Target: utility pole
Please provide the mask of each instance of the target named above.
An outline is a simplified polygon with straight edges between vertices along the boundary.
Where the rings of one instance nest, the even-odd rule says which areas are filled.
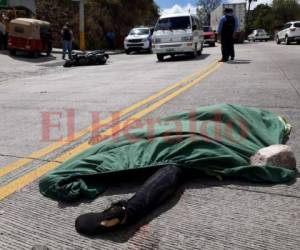
[[[258,0],[248,0],[248,9],[246,13],[246,27],[245,32],[247,33],[249,28],[249,24],[250,14],[251,4],[252,2],[256,2]]]
[[[80,25],[79,29],[80,33],[80,50],[84,51],[86,49],[85,42],[85,21],[84,8],[85,0],[81,0],[80,3]]]
[[[84,10],[85,0],[74,0],[72,1],[79,2],[79,16],[80,20],[79,29],[79,34],[80,50],[85,51],[86,47],[85,40],[85,15]]]

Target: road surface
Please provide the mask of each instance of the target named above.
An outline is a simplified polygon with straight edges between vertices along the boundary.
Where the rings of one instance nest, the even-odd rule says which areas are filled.
[[[115,233],[90,239],[79,235],[74,230],[74,221],[79,214],[104,209],[113,201],[130,197],[142,183],[119,183],[110,187],[104,195],[93,201],[74,204],[61,204],[43,197],[38,191],[38,178],[90,145],[86,143],[91,137],[91,124],[98,117],[102,123],[99,133],[110,134],[111,116],[118,114],[117,122],[129,123],[132,116],[144,121],[182,111],[192,110],[196,107],[220,103],[239,104],[268,109],[286,117],[294,127],[289,144],[293,146],[298,162],[300,158],[300,46],[295,45],[287,46],[269,42],[238,45],[236,61],[229,63],[216,63],[220,56],[220,48],[205,48],[202,56],[192,60],[181,57],[159,63],[154,54],[112,55],[107,65],[64,69],[58,55],[51,58],[30,59],[25,57],[13,58],[4,53],[0,54],[0,109],[1,113],[0,134],[0,250],[28,249],[37,244],[45,245],[52,249],[216,249],[300,249],[300,181],[287,185],[255,185],[243,182],[222,181],[204,178],[187,183],[173,200],[163,206],[137,225]]]

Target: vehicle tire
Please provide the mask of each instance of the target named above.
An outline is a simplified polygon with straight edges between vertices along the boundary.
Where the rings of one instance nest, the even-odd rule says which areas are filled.
[[[37,58],[39,54],[37,51],[33,51],[35,52],[31,52],[29,53],[30,57],[35,58]]]
[[[50,56],[52,52],[52,47],[48,48],[48,49],[46,53],[47,56]]]
[[[197,45],[195,45],[195,48],[193,52],[188,53],[189,57],[192,59],[196,58],[198,54]]]
[[[285,43],[286,45],[290,45],[290,41],[287,35],[285,38]]]
[[[89,64],[89,60],[87,58],[83,57],[84,58],[79,58],[78,62],[78,66],[85,66]]]
[[[202,55],[203,48],[203,44],[201,44],[201,49],[197,51],[197,55],[200,56]],[[215,43],[213,43],[214,45],[215,47]]]
[[[131,51],[129,50],[125,50],[125,52],[128,56],[129,55]]]
[[[211,42],[211,47],[215,47],[215,42],[213,42],[212,44]]]
[[[153,53],[152,48],[152,42],[150,42],[148,51],[151,55]]]
[[[11,56],[15,56],[16,54],[16,50],[12,49],[11,50],[10,48],[9,53]]]
[[[298,46],[300,43],[300,41],[297,41]]]
[[[157,58],[159,62],[163,61],[164,59],[164,55],[162,54],[157,54]]]
[[[281,42],[278,36],[276,36],[276,42],[277,44],[281,44]]]
[[[67,62],[66,60],[63,66],[64,67],[71,67],[72,65],[72,64],[71,60],[67,60]]]

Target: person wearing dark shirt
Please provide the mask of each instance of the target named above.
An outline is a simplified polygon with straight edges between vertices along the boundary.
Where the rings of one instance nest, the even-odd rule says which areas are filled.
[[[72,46],[73,34],[71,29],[70,28],[68,23],[66,23],[61,32],[62,36],[63,44],[63,54],[62,58],[65,59],[65,56],[68,51],[68,56],[70,60],[72,56]]]
[[[224,12],[224,16],[221,18],[218,29],[218,34],[220,34],[221,38],[222,53],[222,57],[221,62],[227,62],[229,59],[230,56],[233,61],[235,56],[234,47],[234,40],[233,35],[234,37],[234,32],[236,32],[238,28],[238,19],[234,16],[233,11],[233,10],[229,8],[225,8]]]

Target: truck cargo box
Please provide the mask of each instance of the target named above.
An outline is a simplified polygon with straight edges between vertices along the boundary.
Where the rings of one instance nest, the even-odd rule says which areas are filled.
[[[239,27],[235,37],[236,42],[243,42],[245,38],[246,15],[246,3],[236,3],[234,4],[222,4],[218,6],[215,10],[211,12],[211,18],[210,20],[212,29],[216,31],[218,30],[218,25],[221,18],[223,16],[223,12],[225,8],[229,8],[233,9],[235,16],[238,18],[239,22]]]

